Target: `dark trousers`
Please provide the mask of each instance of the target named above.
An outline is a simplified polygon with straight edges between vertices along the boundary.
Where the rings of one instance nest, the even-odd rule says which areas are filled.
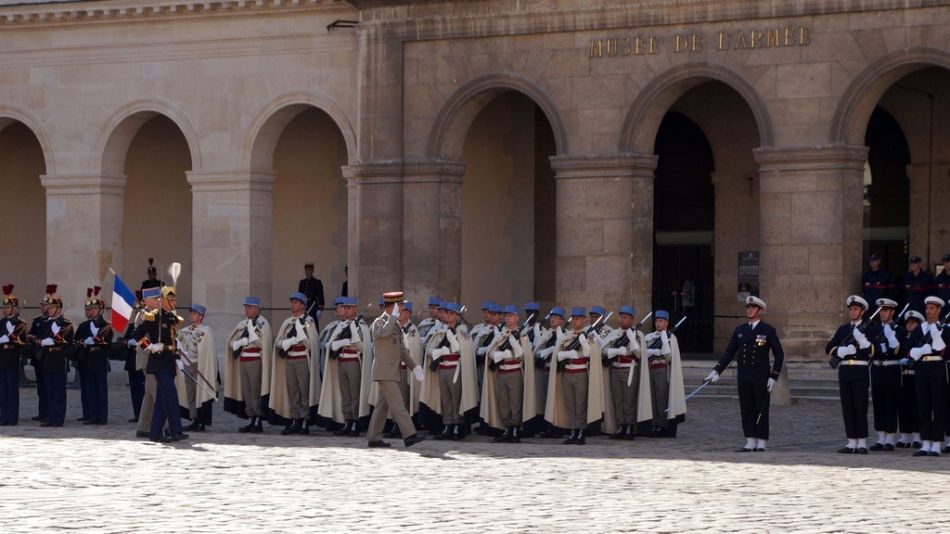
[[[839,390],[847,439],[857,439],[868,438],[868,421],[867,417],[868,405],[869,376],[867,366],[844,366],[839,368]]]
[[[143,399],[145,394],[145,376],[143,371],[139,370],[129,370],[128,373],[130,392],[134,416],[137,420],[140,416]]]
[[[213,402],[210,400],[196,407],[196,417],[195,422],[208,426],[212,426],[213,406]]]
[[[947,395],[947,370],[943,361],[935,362],[919,362],[916,366],[916,375],[918,418],[919,427],[922,440],[931,441],[943,441],[946,421]]]
[[[899,407],[898,412],[899,428],[901,433],[911,434],[918,431],[918,412],[917,403],[916,380],[915,375],[909,375],[905,374],[902,378]]]
[[[44,373],[44,379],[46,395],[46,419],[49,424],[55,426],[62,426],[65,420],[66,408],[66,374],[63,370],[59,372],[48,372]]]
[[[91,420],[95,419],[92,408],[93,398],[91,373],[78,369],[77,369],[76,373],[80,388],[81,411],[83,420]]]
[[[737,378],[738,393],[743,432],[745,438],[769,439],[769,417],[770,395],[767,389],[768,369],[760,370],[755,369],[751,370],[740,369]]]
[[[106,424],[108,420],[108,372],[89,372],[82,379],[83,388],[89,391],[89,419],[101,424]]]
[[[0,373],[0,425],[18,425],[19,398],[19,380],[20,370],[14,371],[7,371]]]
[[[48,400],[46,388],[46,374],[42,370],[38,362],[34,367],[36,378],[36,384],[38,400],[38,417],[42,419],[47,419],[47,404]]]
[[[158,373],[154,375],[156,379],[156,396],[150,431],[150,438],[156,439],[161,436],[166,420],[173,436],[182,432],[180,408],[176,388],[174,382],[174,375],[170,373]]]
[[[898,429],[898,412],[901,396],[901,389],[898,375],[897,381],[887,379],[894,376],[879,379],[874,374],[879,373],[900,373],[899,369],[895,367],[880,369],[872,369],[871,389],[874,423],[874,429],[879,432],[896,433]]]

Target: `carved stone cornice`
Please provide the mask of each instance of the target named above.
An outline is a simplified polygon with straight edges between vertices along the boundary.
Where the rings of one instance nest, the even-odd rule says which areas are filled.
[[[40,178],[42,186],[45,188],[47,196],[105,195],[122,195],[126,185],[127,177],[123,175],[117,176],[73,175],[42,175]]]

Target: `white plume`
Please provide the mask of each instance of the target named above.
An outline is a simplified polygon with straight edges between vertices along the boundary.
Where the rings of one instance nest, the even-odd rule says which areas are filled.
[[[181,264],[177,262],[173,262],[169,267],[168,272],[172,279],[172,285],[177,287],[177,280],[181,273]]]

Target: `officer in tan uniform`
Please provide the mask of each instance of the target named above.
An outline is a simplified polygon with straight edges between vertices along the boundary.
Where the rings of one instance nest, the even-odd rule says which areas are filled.
[[[291,316],[285,320],[275,337],[275,351],[278,357],[274,358],[271,380],[270,395],[271,406],[277,416],[291,422],[281,431],[281,435],[300,434],[310,434],[308,420],[309,412],[311,355],[317,345],[317,330],[315,322],[306,312],[307,296],[299,292],[293,292],[290,297]]]
[[[618,429],[610,439],[633,439],[637,421],[638,397],[641,374],[641,359],[644,352],[644,339],[642,333],[633,328],[634,310],[632,306],[621,306],[619,311],[620,328],[607,336],[602,351],[603,363],[608,370],[611,399]]]
[[[244,310],[245,318],[235,326],[226,342],[225,400],[224,410],[249,419],[248,424],[238,429],[242,433],[263,433],[262,421],[264,414],[263,398],[269,395],[270,381],[270,373],[273,362],[273,333],[269,322],[260,315],[261,302],[258,297],[247,296],[244,301]]]

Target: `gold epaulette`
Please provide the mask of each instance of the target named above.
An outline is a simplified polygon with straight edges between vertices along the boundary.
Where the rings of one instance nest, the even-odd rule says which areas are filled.
[[[144,321],[155,321],[157,316],[155,312],[145,312],[141,314],[141,316]]]

